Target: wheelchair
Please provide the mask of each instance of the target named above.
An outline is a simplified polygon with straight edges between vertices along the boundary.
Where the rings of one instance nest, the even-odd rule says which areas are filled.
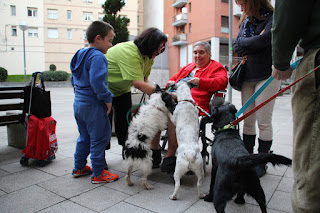
[[[202,149],[201,153],[203,160],[203,167],[204,171],[206,171],[206,167],[209,163],[210,155],[208,151],[208,146],[212,146],[213,140],[213,139],[208,138],[206,135],[206,125],[210,123],[212,123],[211,118],[208,116],[211,115],[211,108],[215,106],[218,106],[224,103],[225,99],[226,90],[221,90],[214,92],[210,100],[209,107],[209,115],[199,117],[199,122],[200,128],[199,133],[199,137],[201,141],[202,145]],[[166,129],[160,139],[160,148],[163,154],[165,154],[166,150],[166,146],[168,142],[168,132]]]

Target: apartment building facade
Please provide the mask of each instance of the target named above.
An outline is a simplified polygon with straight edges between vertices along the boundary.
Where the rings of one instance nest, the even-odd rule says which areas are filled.
[[[8,70],[9,75],[18,74],[23,74],[24,69],[23,58],[23,31],[19,30],[19,26],[23,21],[29,26],[25,33],[25,45],[26,65],[27,75],[35,71],[41,71],[48,70],[50,64],[55,64],[58,70],[62,70],[70,72],[69,65],[71,59],[74,53],[79,49],[87,45],[85,34],[85,30],[92,21],[101,20],[104,16],[104,11],[102,5],[106,0],[30,0],[26,1],[12,0],[2,0],[0,4],[0,9],[2,18],[0,21],[1,26],[5,26],[0,29],[0,65]],[[130,35],[135,36],[143,30],[143,0],[123,0],[126,4],[118,14],[125,16],[131,20],[128,28]]]
[[[168,35],[169,63],[170,77],[180,70],[179,69],[192,61],[192,54],[193,44],[198,41],[208,41],[211,45],[211,58],[223,64],[228,65],[228,58],[229,18],[232,18],[232,39],[236,37],[238,30],[237,24],[241,15],[241,12],[237,7],[231,17],[229,17],[229,0],[165,0],[165,12],[164,31]]]

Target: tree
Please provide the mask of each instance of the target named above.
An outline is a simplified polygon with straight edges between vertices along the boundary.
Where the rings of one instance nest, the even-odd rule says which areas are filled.
[[[103,21],[107,22],[113,26],[115,32],[115,36],[112,43],[114,45],[121,42],[128,41],[129,37],[129,32],[127,28],[128,25],[130,21],[130,19],[121,16],[117,14],[125,4],[123,0],[106,0],[104,4],[102,6],[106,15],[104,16]]]

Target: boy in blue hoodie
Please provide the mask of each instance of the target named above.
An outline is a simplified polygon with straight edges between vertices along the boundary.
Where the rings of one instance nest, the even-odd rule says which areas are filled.
[[[100,21],[94,21],[89,26],[86,32],[86,36],[89,44],[89,48],[83,48],[77,51],[71,60],[70,67],[72,72],[71,79],[71,83],[74,89],[75,96],[74,103],[74,115],[78,126],[79,136],[77,140],[76,148],[74,156],[74,163],[73,176],[76,177],[92,174],[91,179],[91,183],[102,183],[114,181],[118,179],[118,175],[112,174],[104,169],[105,155],[105,148],[111,137],[111,129],[108,116],[112,107],[112,99],[113,95],[107,87],[106,79],[108,71],[108,61],[104,55],[112,45],[112,41],[114,37],[114,29],[110,24]],[[91,156],[92,169],[86,165],[89,152]]]

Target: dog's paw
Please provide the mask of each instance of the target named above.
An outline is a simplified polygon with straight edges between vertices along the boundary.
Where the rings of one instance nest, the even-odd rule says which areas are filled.
[[[204,201],[209,202],[213,202],[213,195],[211,194],[207,194],[209,195],[204,196]]]
[[[146,184],[145,189],[149,190],[153,190],[154,188],[154,187],[150,185],[147,185]]]
[[[199,197],[201,199],[203,199],[207,196],[205,194],[201,193],[200,192]]]
[[[177,200],[177,197],[174,195],[172,195],[168,198],[172,200]]]
[[[126,183],[128,186],[133,186],[134,185],[133,182],[131,182],[130,178],[127,176],[125,177]]]

